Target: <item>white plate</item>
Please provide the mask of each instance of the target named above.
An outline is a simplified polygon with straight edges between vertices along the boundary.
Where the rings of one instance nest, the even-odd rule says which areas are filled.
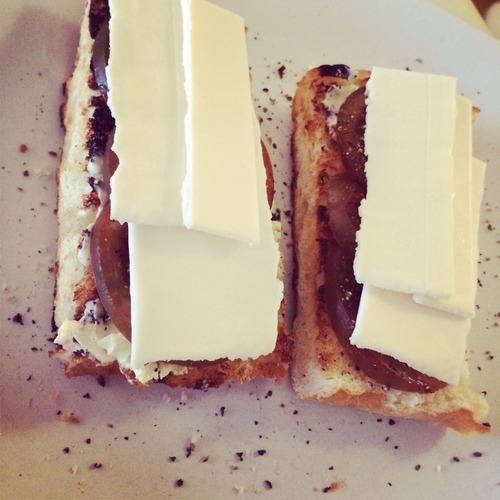
[[[48,360],[56,230],[54,173],[58,160],[51,152],[60,153],[63,135],[58,123],[61,83],[71,70],[84,0],[2,2],[0,19],[1,269],[1,378],[2,403],[1,498],[168,498],[244,498],[260,494],[268,498],[307,498],[321,496],[327,488],[337,489],[335,498],[492,498],[498,491],[500,404],[499,353],[500,107],[500,43],[423,1],[349,1],[252,0],[219,2],[246,16],[255,97],[266,137],[275,147],[270,147],[274,163],[285,171],[289,165],[290,97],[299,78],[307,68],[324,63],[345,63],[361,68],[380,65],[457,75],[460,91],[472,98],[482,110],[475,127],[475,155],[489,163],[480,231],[479,309],[472,328],[470,361],[473,388],[488,393],[492,431],[488,436],[468,438],[422,423],[384,418],[355,410],[296,400],[287,383],[280,387],[261,381],[205,392],[170,390],[160,385],[141,391],[116,378],[108,378],[103,388],[92,377],[66,380],[57,362]],[[80,423],[63,422],[60,412],[74,412]],[[23,325],[12,320],[19,312]],[[22,143],[29,147],[23,154],[18,148]]]

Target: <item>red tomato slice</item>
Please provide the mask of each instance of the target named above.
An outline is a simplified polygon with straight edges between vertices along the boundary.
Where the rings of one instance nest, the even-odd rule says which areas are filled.
[[[91,260],[97,291],[102,304],[110,318],[123,335],[129,340],[131,339],[131,306],[129,286],[128,226],[110,219],[110,203],[108,202],[102,209],[94,224],[91,235],[90,246]]]

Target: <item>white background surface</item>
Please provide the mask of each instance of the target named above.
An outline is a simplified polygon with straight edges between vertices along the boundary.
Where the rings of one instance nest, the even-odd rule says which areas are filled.
[[[66,380],[57,362],[48,360],[56,230],[54,172],[59,159],[48,152],[60,154],[63,134],[58,122],[61,83],[72,69],[84,1],[24,0],[0,4],[0,61],[1,309],[0,320],[1,362],[1,445],[0,498],[288,498],[315,498],[328,493],[338,498],[491,498],[499,496],[500,444],[499,362],[500,356],[500,209],[500,43],[436,7],[417,1],[270,1],[256,0],[219,2],[243,14],[248,25],[248,41],[257,109],[274,163],[285,173],[289,166],[290,99],[296,82],[309,67],[324,63],[345,63],[361,68],[380,65],[457,75],[459,90],[469,96],[482,110],[475,127],[475,155],[489,163],[480,229],[479,308],[471,336],[470,365],[474,390],[487,392],[492,430],[488,436],[468,438],[426,424],[383,417],[349,409],[297,400],[286,381],[281,388],[262,381],[205,392],[180,391],[158,386],[139,391],[118,378],[108,378],[103,388],[92,377]],[[62,422],[60,412],[73,412],[80,423]],[[22,314],[23,326],[11,320],[17,313]],[[28,152],[19,152],[20,143],[28,145]],[[323,493],[332,484],[339,489]]]

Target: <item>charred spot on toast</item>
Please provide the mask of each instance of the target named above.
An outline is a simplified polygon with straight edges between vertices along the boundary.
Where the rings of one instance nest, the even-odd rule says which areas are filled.
[[[108,2],[107,0],[92,0],[90,4],[89,11],[89,31],[92,38],[95,39],[102,25],[108,22],[110,18],[110,12]]]
[[[73,299],[76,304],[74,319],[79,320],[83,317],[86,305],[89,301],[96,300],[98,296],[96,289],[92,270],[86,267],[83,277],[76,286],[74,292]]]
[[[88,77],[87,84],[90,89],[98,91],[98,85],[95,76],[92,66],[92,62],[91,64],[90,71],[88,75]]]
[[[95,178],[91,177],[88,180],[88,182],[91,187],[90,193],[83,195],[83,199],[82,204],[83,208],[88,210],[91,209],[96,210],[101,205],[101,201],[97,192],[96,187],[99,183]]]
[[[348,79],[351,75],[351,70],[349,66],[342,64],[330,65],[321,65],[318,69],[321,77],[335,77],[339,78]]]
[[[96,156],[100,156],[104,155],[109,137],[115,127],[115,120],[113,117],[104,97],[102,96],[96,96],[91,99],[90,105],[94,108],[93,116],[89,121],[89,128],[86,145],[88,152],[88,157],[90,161]]]

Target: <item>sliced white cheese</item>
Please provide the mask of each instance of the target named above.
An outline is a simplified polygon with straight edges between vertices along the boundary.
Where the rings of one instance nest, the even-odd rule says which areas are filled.
[[[481,197],[473,196],[473,181],[481,185],[482,193],[482,179],[484,175],[484,168],[473,168],[472,161],[472,105],[469,100],[461,96],[457,96],[457,121],[455,133],[454,154],[454,184],[455,188],[454,205],[455,233],[454,237],[455,251],[454,259],[455,265],[455,291],[449,299],[437,299],[421,295],[414,295],[414,300],[418,303],[437,308],[465,317],[472,318],[475,314],[475,305],[477,270],[477,221],[480,209]]]
[[[274,239],[266,193],[266,181],[258,126],[252,105],[244,25],[242,18],[201,0],[156,0],[144,8],[144,2],[111,0],[111,37],[109,79],[111,108],[116,121],[115,149],[120,159],[120,165],[112,180],[112,216],[129,224],[130,281],[132,328],[131,364],[138,373],[147,363],[159,360],[212,360],[226,357],[231,359],[255,357],[274,351],[277,334],[277,314],[284,286],[277,278],[279,250]]]
[[[391,356],[406,363],[421,372],[435,377],[450,384],[458,384],[465,354],[466,342],[471,320],[415,303],[411,295],[365,285],[363,289],[356,323],[351,342],[358,347],[371,349]]]
[[[259,241],[259,231],[255,172],[262,167],[262,154],[254,146],[254,126],[255,116],[252,103],[244,23],[241,17],[203,0],[152,0],[145,9],[144,3],[137,0],[112,0],[110,25],[109,104],[118,125],[113,146],[121,162],[111,182],[111,215],[119,221],[155,225],[180,226],[242,240],[253,244]]]
[[[165,225],[182,225],[181,190],[185,172],[184,130],[183,123],[186,107],[184,92],[184,72],[181,58],[176,55],[182,48],[182,19],[180,3],[176,1],[149,0],[146,8],[142,0],[110,0],[110,57],[107,72],[109,88],[108,103],[117,124],[113,147],[119,158],[119,167],[111,180],[111,213],[113,218],[122,222],[128,221],[137,223]]]
[[[148,362],[159,360],[184,360],[189,359],[212,360],[223,357],[245,359],[274,351],[277,334],[277,312],[282,294],[282,283],[276,278],[279,254],[277,245],[273,238],[269,210],[266,203],[265,174],[263,168],[258,177],[260,210],[261,240],[259,245],[251,245],[235,240],[185,229],[129,224],[129,236],[132,313],[132,366],[140,366]]]
[[[186,227],[255,243],[259,242],[259,227],[256,188],[256,169],[263,169],[261,150],[254,147],[253,123],[255,119],[251,95],[244,22],[242,18],[211,3],[198,0],[182,0],[184,26],[184,51],[183,56],[186,72],[185,84],[188,106],[185,124],[187,148],[187,173],[182,190],[184,223]]]
[[[454,134],[456,83],[454,78],[403,71],[374,68],[367,85],[368,96],[366,118],[365,149],[367,156],[366,171],[368,187],[367,197],[360,205],[361,227],[357,234],[357,248],[354,264],[355,275],[358,282],[392,290],[444,298],[450,297],[454,290],[453,229],[453,170],[452,155]]]

